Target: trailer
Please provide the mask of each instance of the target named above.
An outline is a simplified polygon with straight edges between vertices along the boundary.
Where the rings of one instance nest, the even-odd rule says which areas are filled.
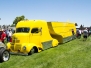
[[[13,54],[19,54],[30,55],[37,52],[41,52],[41,51],[49,48],[52,47],[58,46],[59,43],[64,43],[72,40],[76,38],[76,28],[75,23],[65,22],[58,22],[54,21],[48,22],[44,20],[23,20],[25,21],[21,21],[17,23],[15,32],[12,37],[12,42],[7,43],[7,49]]]

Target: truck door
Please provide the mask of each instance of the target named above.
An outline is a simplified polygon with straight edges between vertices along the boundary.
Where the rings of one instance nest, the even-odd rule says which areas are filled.
[[[40,45],[41,43],[41,37],[42,33],[41,28],[32,28],[31,33],[31,35],[30,42],[35,44]]]

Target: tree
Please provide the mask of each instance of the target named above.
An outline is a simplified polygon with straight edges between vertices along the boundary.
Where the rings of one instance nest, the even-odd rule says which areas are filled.
[[[25,16],[24,15],[16,17],[14,21],[13,20],[13,24],[15,24],[15,25],[20,21],[25,20]]]
[[[4,30],[6,26],[5,25],[1,26],[3,27]]]
[[[78,26],[77,22],[76,24],[75,22],[75,26]]]
[[[11,27],[15,27],[15,24],[11,24]]]
[[[81,23],[80,29],[82,30],[84,27]]]

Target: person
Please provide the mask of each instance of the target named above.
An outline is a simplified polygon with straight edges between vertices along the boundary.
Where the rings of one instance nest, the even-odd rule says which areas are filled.
[[[12,40],[11,35],[12,37],[12,31],[10,29],[8,32],[8,42],[11,42]]]
[[[74,29],[72,29],[72,35],[76,34],[74,33]]]
[[[81,30],[77,29],[76,34],[77,38],[80,39],[81,37]]]
[[[76,38],[74,29],[72,29],[72,39],[71,37],[72,40]]]
[[[86,41],[88,36],[88,32],[87,28],[83,30],[83,41]]]
[[[5,34],[4,30],[0,30],[0,40],[3,41],[1,42],[5,44],[5,42],[4,42],[6,38],[6,34]]]
[[[91,29],[89,27],[88,31],[88,35],[89,37],[91,33]]]
[[[8,41],[8,29],[5,30],[6,38],[7,43]]]

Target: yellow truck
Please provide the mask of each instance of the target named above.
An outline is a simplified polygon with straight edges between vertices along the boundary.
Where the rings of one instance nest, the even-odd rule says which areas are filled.
[[[64,43],[76,38],[76,28],[75,23],[65,22],[59,22],[53,21],[55,22],[51,21],[53,22],[48,22],[44,20],[26,20],[18,22],[17,26],[16,24],[16,29],[14,34],[12,36],[12,42],[7,43],[7,49],[10,50],[11,53],[14,54],[23,54],[30,55],[34,53],[39,52],[43,50],[48,49],[48,48],[58,46],[59,43]]]

